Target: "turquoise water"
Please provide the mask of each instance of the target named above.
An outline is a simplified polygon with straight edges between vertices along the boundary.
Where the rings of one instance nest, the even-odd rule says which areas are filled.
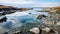
[[[0,26],[0,30],[3,30],[0,32],[4,32],[12,28],[21,26],[23,24],[27,23],[28,21],[33,22],[34,22],[35,18],[35,15],[38,14],[42,14],[48,16],[48,13],[44,12],[38,12],[35,10],[43,10],[40,8],[34,8],[33,10],[29,10],[22,12],[16,12],[12,14],[8,15],[5,16],[9,19],[5,22],[4,23],[0,23],[1,25]],[[28,14],[31,13],[33,14]]]

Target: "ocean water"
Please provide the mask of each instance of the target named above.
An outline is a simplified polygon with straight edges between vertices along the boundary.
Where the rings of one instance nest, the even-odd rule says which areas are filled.
[[[28,21],[32,22],[36,20],[35,19],[36,14],[42,14],[48,16],[48,13],[44,12],[38,12],[35,10],[42,10],[42,8],[33,8],[33,10],[29,10],[21,12],[16,12],[12,14],[10,14],[4,15],[8,18],[6,22],[2,23],[0,23],[0,30],[3,30],[1,31],[0,32],[1,33],[3,33],[9,30],[10,29],[19,27],[23,24],[27,23]],[[33,14],[28,14],[31,13]]]

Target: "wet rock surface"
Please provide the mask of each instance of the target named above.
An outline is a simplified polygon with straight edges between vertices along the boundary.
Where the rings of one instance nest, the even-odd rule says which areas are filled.
[[[7,17],[6,16],[2,16],[4,17],[0,18],[0,23],[5,22],[7,21]]]

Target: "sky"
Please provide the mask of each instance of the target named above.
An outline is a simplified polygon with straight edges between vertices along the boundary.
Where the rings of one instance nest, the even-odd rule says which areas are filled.
[[[9,6],[20,7],[18,8],[23,7],[47,7],[56,6],[60,6],[60,0],[0,0],[0,5],[7,5]]]

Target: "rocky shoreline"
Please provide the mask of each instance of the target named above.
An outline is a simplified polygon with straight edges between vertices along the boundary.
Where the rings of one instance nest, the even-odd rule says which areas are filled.
[[[29,22],[24,24],[20,27],[16,28],[12,28],[12,29],[2,34],[60,34],[60,7],[59,9],[57,8],[58,9],[54,8],[50,8],[49,10],[45,9],[41,11],[41,10],[37,12],[46,12],[50,15],[46,16],[42,15],[38,15],[38,17],[36,14],[36,20],[32,22]],[[29,14],[31,14],[30,12]]]
[[[55,11],[51,12],[52,11],[49,12],[48,10],[49,15],[47,16],[39,15],[35,18],[39,20],[40,20],[41,18],[42,22],[38,22],[37,20],[37,23],[31,22],[32,23],[27,23],[21,26],[22,27],[14,28],[12,29],[7,32],[9,34],[60,34],[60,11],[55,9],[57,11],[53,12]],[[44,10],[43,12],[45,12]],[[6,33],[6,32],[5,31],[5,33]]]

